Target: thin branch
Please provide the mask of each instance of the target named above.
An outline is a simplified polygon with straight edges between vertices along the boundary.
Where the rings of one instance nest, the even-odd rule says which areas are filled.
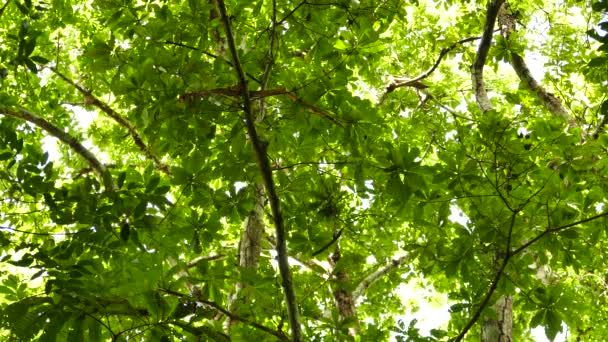
[[[84,88],[60,72],[55,67],[51,67],[50,70],[51,70],[62,79],[77,89],[85,98],[85,103],[96,107],[105,113],[126,129],[138,148],[144,153],[147,158],[153,161],[157,168],[166,174],[171,175],[170,168],[159,160],[155,155],[153,155],[149,147],[145,143],[131,122],[114,110],[108,105],[92,95],[91,91]]]
[[[600,214],[565,225],[552,228],[548,228],[538,235],[532,239],[515,250],[511,252],[511,255],[515,255],[518,254],[529,247],[531,245],[535,243],[546,235],[559,232],[566,229],[585,223],[592,221],[596,219],[608,216],[608,211]]]
[[[312,257],[314,257],[319,254],[326,250],[338,240],[341,235],[343,231],[343,229],[340,229],[334,236],[331,241],[330,241],[320,249],[312,254]]]
[[[227,310],[218,304],[212,301],[205,300],[201,298],[193,298],[193,299],[218,311],[234,320],[239,321],[245,324],[260,330],[268,333],[278,338],[282,341],[289,341],[288,337],[281,332],[272,329],[247,319],[231,312]],[[158,290],[165,293],[182,298],[189,298],[189,295],[168,289],[163,288],[159,288]]]
[[[481,37],[471,37],[460,40],[454,43],[448,47],[441,50],[438,57],[433,65],[426,71],[411,79],[397,78],[390,84],[387,86],[386,91],[383,97],[394,91],[396,89],[400,87],[409,86],[419,89],[423,89],[427,87],[427,86],[420,82],[422,80],[428,77],[432,73],[436,70],[443,58],[451,51],[460,45],[469,42],[481,39]]]
[[[291,93],[289,93],[283,94],[293,101],[304,106],[305,107],[310,111],[313,113],[318,115],[332,122],[338,126],[340,127],[344,127],[344,125],[338,120],[331,115],[324,111],[308,103],[307,102]]]
[[[32,235],[40,236],[44,236],[69,235],[74,235],[87,231],[91,231],[90,229],[78,230],[80,231],[72,232],[66,232],[46,233],[34,232],[30,231],[26,231],[11,227],[5,226],[0,226],[0,230],[9,230],[15,232]]]
[[[249,137],[253,145],[257,157],[258,163],[265,185],[267,194],[271,207],[276,230],[277,246],[277,258],[287,305],[290,324],[292,335],[292,341],[297,342],[304,341],[300,324],[299,311],[294,288],[287,252],[285,227],[280,205],[280,201],[276,191],[269,160],[266,151],[266,147],[267,143],[262,141],[259,137],[254,122],[251,100],[247,84],[247,79],[240,62],[236,46],[227,13],[225,4],[223,0],[217,0],[217,5],[224,28],[235,71],[239,80],[243,102],[243,110],[245,114],[245,121]]]
[[[481,303],[469,321],[463,329],[458,336],[449,341],[457,342],[462,341],[466,334],[480,318],[482,312],[488,304],[492,296],[496,290],[499,282],[508,263],[510,259],[514,254],[510,252],[511,236],[517,214],[517,212],[513,212],[511,216],[511,222],[509,228],[507,244],[503,261],[493,280],[492,281],[489,289]]]
[[[219,56],[209,52],[203,50],[199,48],[184,44],[183,43],[166,40],[165,43],[166,44],[182,47],[193,50],[198,51],[199,51],[209,57],[223,61],[229,65],[233,67],[233,66],[232,62],[223,58],[220,58]],[[260,85],[261,81],[251,74],[247,72],[246,75]]]
[[[276,88],[274,89],[254,91],[250,90],[248,91],[251,99],[256,98],[263,98],[271,96],[282,95],[286,96],[292,101],[306,107],[310,112],[328,120],[340,127],[344,127],[342,123],[330,114],[323,110],[310,104],[297,96],[292,92],[284,88]],[[241,96],[242,92],[240,86],[227,88],[221,88],[191,92],[180,96],[180,101],[184,101],[196,97],[204,97],[212,94],[228,96],[234,97]]]
[[[307,4],[307,0],[304,0],[301,2],[293,9],[288,13],[278,22],[277,21],[277,25],[279,25],[281,24],[296,12],[302,5]]]
[[[272,170],[276,171],[293,168],[297,166],[308,166],[312,165],[316,166],[325,165],[344,165],[351,164],[354,162],[344,161],[338,161],[334,162],[300,162],[284,166],[281,166],[277,164],[273,165]]]
[[[488,0],[486,14],[487,15],[483,34],[476,54],[476,58],[471,68],[471,76],[473,88],[477,102],[482,112],[484,113],[492,109],[491,103],[487,94],[483,79],[483,70],[491,44],[495,24],[497,17],[498,11],[504,0]]]
[[[221,260],[226,258],[226,256],[222,254],[213,254],[211,255],[198,257],[194,259],[187,263],[186,268],[191,268],[196,267],[198,263],[203,262],[214,261]]]
[[[22,108],[14,109],[3,106],[0,106],[0,110],[3,114],[22,119],[31,123],[40,128],[69,146],[84,159],[85,159],[101,178],[107,191],[112,191],[116,190],[116,186],[108,169],[86,148],[75,138],[70,135],[63,130],[41,117]]]
[[[356,300],[364,294],[375,282],[394,270],[398,268],[404,264],[411,258],[409,254],[393,260],[387,264],[368,275],[361,280],[353,292],[353,299]]]
[[[208,96],[213,94],[217,95],[221,95],[233,97],[241,97],[241,92],[240,87],[236,86],[237,87],[224,88],[220,88],[190,92],[182,95],[179,98],[180,101],[184,101],[193,98],[200,98]],[[249,90],[251,98],[263,98],[271,96],[282,95],[289,93],[289,91],[284,88],[277,88],[275,89],[264,90],[256,91]]]
[[[5,10],[9,4],[10,4],[11,0],[7,0],[5,4],[0,9],[0,17],[2,17],[2,14],[3,16]]]

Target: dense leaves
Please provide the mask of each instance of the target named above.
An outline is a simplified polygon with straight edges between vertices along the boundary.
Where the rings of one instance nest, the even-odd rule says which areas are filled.
[[[0,275],[0,338],[23,341],[213,341],[290,340],[300,324],[305,341],[430,341],[480,338],[481,325],[498,317],[493,304],[503,298],[513,298],[513,341],[529,339],[533,328],[542,327],[550,340],[567,330],[569,340],[599,340],[608,335],[605,257],[607,176],[608,65],[607,2],[598,0],[590,9],[578,1],[518,1],[502,7],[492,41],[481,40],[489,8],[503,1],[477,2],[439,1],[230,1],[224,14],[215,1],[5,0],[0,9]],[[409,316],[416,309],[401,301],[403,284],[419,281],[449,302],[450,322],[426,332]],[[490,44],[482,75],[492,109],[478,107],[479,88],[471,77],[471,67],[485,41]],[[284,231],[289,259],[281,257]],[[279,267],[287,261],[293,283]],[[292,284],[296,301],[284,296]],[[563,114],[547,104],[554,98]],[[272,173],[273,191],[265,172]]]

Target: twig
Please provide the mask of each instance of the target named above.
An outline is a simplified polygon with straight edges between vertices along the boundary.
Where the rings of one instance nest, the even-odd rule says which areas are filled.
[[[280,201],[276,191],[269,160],[266,151],[266,143],[261,141],[256,130],[253,117],[251,100],[247,84],[247,79],[240,62],[236,46],[227,13],[225,4],[223,0],[217,0],[217,5],[224,28],[235,71],[239,80],[243,102],[243,110],[245,114],[245,120],[249,137],[252,143],[258,160],[258,164],[264,181],[272,212],[276,230],[277,246],[277,255],[279,268],[282,279],[283,290],[285,294],[292,336],[292,341],[297,342],[303,341],[302,331],[300,325],[299,312],[288,259],[284,222],[280,206]]]
[[[21,230],[19,229],[6,226],[0,226],[0,230],[8,230],[20,233],[39,236],[48,236],[63,235],[65,236],[70,235],[74,235],[87,231],[91,231],[90,229],[78,230],[80,231],[72,232],[66,232],[46,233],[34,232]]]
[[[282,18],[277,24],[278,25],[282,24],[282,23],[295,13],[302,5],[307,4],[307,0],[304,0],[301,2],[293,9]]]
[[[585,223],[592,221],[599,218],[608,216],[608,211],[600,214],[578,221],[565,225],[557,227],[544,229],[544,231],[532,239],[515,250],[511,252],[511,255],[515,255],[518,254],[529,247],[531,245],[535,243],[539,240],[546,235],[554,233]]]

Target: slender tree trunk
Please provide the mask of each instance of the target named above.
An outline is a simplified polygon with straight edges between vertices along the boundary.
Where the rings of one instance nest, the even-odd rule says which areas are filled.
[[[512,337],[512,314],[513,296],[501,296],[492,307],[496,313],[496,318],[485,317],[482,325],[481,342],[513,342]]]
[[[264,184],[254,184],[253,186],[255,201],[254,207],[247,219],[244,230],[239,243],[239,254],[238,261],[241,268],[250,270],[257,269],[259,262],[259,258],[261,250],[261,241],[265,227],[263,220],[265,199],[264,192]],[[241,304],[246,304],[249,299],[249,295],[246,286],[243,282],[238,282],[233,293],[229,296],[227,304],[227,309],[231,312],[237,308]],[[229,334],[231,325],[235,322],[229,317],[224,323],[224,331]]]
[[[350,321],[355,324],[348,329],[350,336],[356,336],[358,329],[358,321],[354,297],[351,291],[347,290],[347,285],[350,281],[348,273],[345,269],[341,269],[334,273],[337,281],[333,289],[333,293],[334,297],[341,321],[341,322]],[[336,245],[334,253],[329,256],[329,261],[333,270],[341,257],[341,252],[339,244],[339,241],[336,241]],[[337,234],[339,234],[339,230],[335,226],[333,234],[335,239]]]

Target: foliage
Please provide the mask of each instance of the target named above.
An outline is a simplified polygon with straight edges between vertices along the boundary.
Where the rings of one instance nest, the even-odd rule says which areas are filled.
[[[519,29],[507,39],[496,33],[485,66],[485,82],[494,108],[482,114],[476,103],[470,70],[485,23],[485,2],[372,0],[234,1],[227,3],[227,18],[217,11],[215,1],[5,0],[0,10],[0,244],[2,259],[0,278],[0,332],[5,340],[75,341],[288,340],[293,332],[283,291],[286,283],[274,257],[282,238],[271,227],[279,220],[268,204],[264,209],[266,225],[258,268],[239,267],[244,227],[256,205],[255,185],[265,183],[253,145],[264,148],[282,210],[291,272],[305,341],[447,340],[465,331],[466,324],[497,316],[490,305],[502,295],[514,296],[513,341],[529,338],[531,329],[541,325],[551,340],[566,326],[571,339],[599,340],[608,335],[605,258],[608,135],[603,131],[608,115],[606,88],[608,38],[605,21],[591,31],[584,24],[598,22],[608,8],[604,0],[589,9],[577,1],[525,1],[509,3]],[[450,301],[450,322],[425,333],[403,317],[413,310],[400,302],[397,287],[413,278],[422,278]],[[507,64],[514,55],[542,57],[545,74],[536,80],[561,99],[572,121],[553,115]],[[358,294],[356,317],[346,317],[334,300],[337,290]],[[239,65],[248,84],[249,104],[239,82]],[[234,305],[228,300],[239,286],[242,292]],[[465,339],[479,339],[479,329],[471,329]],[[254,120],[259,142],[246,128]],[[238,61],[230,53],[230,37],[234,39]],[[453,220],[454,209],[467,220]],[[226,330],[227,318],[235,323]]]

